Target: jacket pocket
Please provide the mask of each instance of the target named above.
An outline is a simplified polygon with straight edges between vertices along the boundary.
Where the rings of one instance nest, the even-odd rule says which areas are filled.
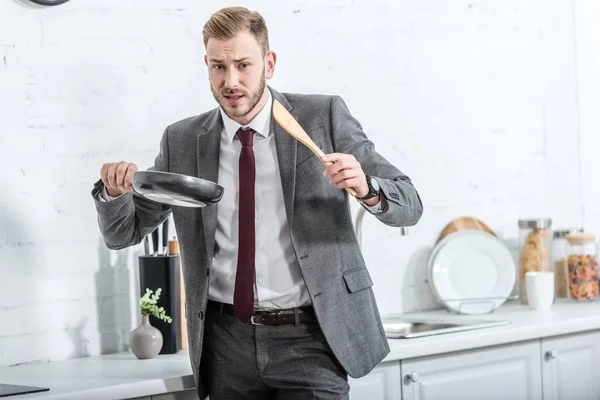
[[[302,151],[298,150],[298,160],[296,166],[296,176],[301,177],[305,175],[316,168],[321,167],[323,171],[326,167],[316,155],[311,151],[307,148],[303,148]],[[324,148],[320,142],[315,142],[318,147],[322,150]]]
[[[343,274],[343,277],[347,287],[350,292],[355,292],[373,286],[373,283],[369,273],[366,267],[362,267],[360,268],[354,269]]]
[[[315,156],[305,162],[300,166],[296,168],[296,178],[302,178],[310,173],[312,173],[318,176],[325,170],[326,166],[320,161],[318,157]]]

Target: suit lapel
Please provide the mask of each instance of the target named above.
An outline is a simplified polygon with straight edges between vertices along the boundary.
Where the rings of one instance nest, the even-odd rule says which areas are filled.
[[[271,114],[271,133],[274,134],[286,213],[289,226],[292,226],[296,171],[297,149],[297,141],[277,124]],[[220,144],[223,125],[218,107],[207,120],[204,126],[205,131],[197,135],[198,177],[214,182],[218,182]],[[202,214],[207,255],[209,260],[213,258],[217,220],[217,205],[202,208]],[[283,95],[269,88],[273,98],[278,100],[289,112],[293,109]]]
[[[197,136],[197,153],[198,177],[214,182],[218,182],[219,162],[221,133],[223,128],[221,117],[217,108],[207,120],[204,126],[206,130]],[[203,223],[207,255],[209,260],[213,258],[217,220],[217,210],[218,204],[211,206],[202,208]]]
[[[297,141],[277,124],[271,113],[271,131],[275,138],[277,154],[282,186],[286,214],[290,228],[292,225],[295,190],[297,147]],[[289,112],[293,109],[285,97],[281,94],[271,89],[272,97],[280,102]]]

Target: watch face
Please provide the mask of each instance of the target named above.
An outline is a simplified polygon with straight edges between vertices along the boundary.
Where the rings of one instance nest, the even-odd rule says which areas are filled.
[[[376,193],[379,193],[380,191],[380,187],[379,183],[376,178],[372,177],[370,177],[370,185]]]

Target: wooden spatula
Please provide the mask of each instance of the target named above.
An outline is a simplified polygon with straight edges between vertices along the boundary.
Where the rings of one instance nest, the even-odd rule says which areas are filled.
[[[325,155],[321,150],[314,142],[296,120],[285,108],[278,100],[274,99],[273,102],[273,116],[277,123],[287,132],[296,139],[307,147],[321,159]],[[346,188],[349,194],[356,197],[357,193],[353,188]],[[324,164],[328,166],[332,164],[331,162],[324,162]]]

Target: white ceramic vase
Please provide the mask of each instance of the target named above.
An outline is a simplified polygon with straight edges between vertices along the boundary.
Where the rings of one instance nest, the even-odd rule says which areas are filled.
[[[156,357],[159,353],[163,344],[163,338],[161,332],[150,324],[149,316],[142,316],[142,321],[140,325],[130,333],[129,340],[130,348],[137,358],[142,359],[150,359]]]

